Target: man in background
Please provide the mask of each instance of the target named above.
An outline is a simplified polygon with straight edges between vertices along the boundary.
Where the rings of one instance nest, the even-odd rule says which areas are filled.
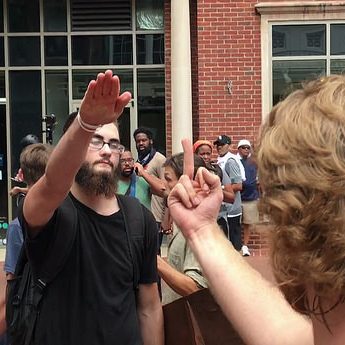
[[[37,143],[28,145],[22,152],[20,156],[20,169],[23,180],[27,185],[28,191],[38,180],[44,174],[47,162],[52,151],[52,145]],[[6,252],[4,270],[6,273],[7,280],[12,279],[15,272],[15,268],[23,242],[23,232],[21,226],[17,217],[12,221],[10,222],[6,238],[7,243],[6,248]]]
[[[216,147],[219,155],[217,161],[222,169],[223,173],[228,175],[233,192],[235,195],[232,203],[226,203],[227,220],[228,228],[228,237],[231,242],[237,251],[240,251],[242,247],[242,238],[241,217],[242,213],[241,202],[241,198],[242,182],[245,178],[244,169],[238,157],[230,152],[229,152],[231,141],[230,137],[225,135],[221,135],[213,142]]]
[[[245,170],[246,180],[242,182],[243,188],[241,192],[242,208],[243,241],[243,244],[241,250],[243,256],[250,256],[250,252],[248,246],[249,239],[250,235],[250,231],[255,227],[255,224],[259,222],[258,201],[259,195],[257,181],[257,167],[251,158],[251,145],[250,141],[244,139],[239,141],[238,146],[238,155]]]
[[[135,163],[131,151],[125,150],[120,157],[119,163],[120,173],[118,183],[118,193],[124,195],[128,195],[137,198],[147,209],[151,210],[151,198],[153,193],[160,191],[161,187],[162,181],[154,176],[147,173],[139,163]]]
[[[29,143],[24,148],[20,156],[20,168],[18,173],[21,177],[21,181],[26,183],[25,193],[29,190],[34,183],[44,174],[45,168],[49,157],[52,151],[52,147],[50,145],[38,143]],[[4,271],[7,278],[2,281],[13,279],[18,259],[23,243],[23,231],[17,217],[9,223],[9,225],[6,236],[6,250],[4,266]],[[5,310],[5,296],[3,296],[3,300],[0,304],[0,334],[4,333],[3,336],[3,340],[0,335],[0,344],[7,344],[5,332],[6,331]],[[5,285],[0,291],[6,291]]]
[[[164,181],[164,170],[163,165],[167,158],[153,147],[153,134],[148,128],[140,127],[134,131],[133,136],[136,144],[136,148],[138,153],[137,163],[139,163],[147,173],[156,177]],[[162,242],[163,234],[161,231],[161,224],[164,216],[165,208],[163,197],[165,193],[165,188],[162,182],[162,187],[160,195],[152,195],[151,202],[151,211],[153,214],[157,223],[159,234],[158,252],[160,251],[160,247]],[[140,167],[137,168],[141,171]]]

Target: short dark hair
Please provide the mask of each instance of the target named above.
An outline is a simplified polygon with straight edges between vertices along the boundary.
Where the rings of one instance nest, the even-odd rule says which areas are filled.
[[[163,165],[163,167],[171,167],[178,178],[180,178],[183,174],[183,164],[184,154],[183,152],[172,155],[169,159],[168,157]],[[194,155],[194,171],[193,178],[194,178],[197,171],[200,167],[205,167],[206,169],[206,164],[202,158],[195,154]]]
[[[25,147],[26,147],[33,144],[40,143],[40,141],[36,135],[32,134],[27,134],[26,136],[22,138],[20,142],[21,148],[21,150],[25,149]]]
[[[73,111],[75,112],[70,113],[65,122],[63,128],[63,133],[65,133],[71,125],[77,116],[78,115],[78,111]]]
[[[63,134],[67,131],[73,122],[76,118],[79,112],[80,111],[75,111],[71,113],[70,113],[65,122],[63,128]],[[114,121],[114,123],[116,126],[117,128],[118,124],[117,121]]]
[[[37,143],[29,145],[23,150],[20,156],[20,167],[23,173],[24,179],[28,186],[30,186],[37,182],[41,176],[45,173],[45,169],[49,158],[53,150],[52,146],[48,144]]]
[[[136,136],[136,135],[142,133],[147,135],[148,139],[152,140],[153,138],[153,133],[148,128],[144,127],[139,127],[141,128],[138,128],[134,131],[133,136],[135,140]]]

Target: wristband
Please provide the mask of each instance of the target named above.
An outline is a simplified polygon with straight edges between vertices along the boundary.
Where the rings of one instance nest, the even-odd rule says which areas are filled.
[[[79,125],[84,131],[92,133],[98,128],[102,126],[100,125],[92,125],[87,123],[82,120],[79,112],[78,111],[77,120]]]

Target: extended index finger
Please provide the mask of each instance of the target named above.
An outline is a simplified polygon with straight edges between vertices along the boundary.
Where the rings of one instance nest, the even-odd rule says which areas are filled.
[[[193,148],[190,140],[188,139],[184,139],[183,138],[182,143],[184,154],[183,170],[183,174],[188,176],[191,180],[193,180],[194,170],[194,159]]]

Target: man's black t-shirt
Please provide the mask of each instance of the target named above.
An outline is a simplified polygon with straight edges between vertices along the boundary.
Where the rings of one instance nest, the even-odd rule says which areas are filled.
[[[117,344],[136,345],[142,343],[136,310],[135,292],[133,286],[133,269],[129,246],[125,229],[122,211],[109,216],[100,215],[84,205],[70,195],[77,210],[77,226],[75,242],[65,266],[48,288],[42,302],[41,310],[35,334],[35,340],[37,344],[57,345],[70,345],[75,344],[90,345],[100,344],[104,345]],[[145,231],[142,235],[134,236],[134,264],[138,264],[140,274],[139,283],[153,283],[157,281],[156,262],[156,225],[153,216],[143,208]],[[34,271],[39,274],[42,263],[51,251],[50,249],[59,233],[59,221],[63,215],[59,208],[44,230],[33,240],[27,240],[28,255]]]

